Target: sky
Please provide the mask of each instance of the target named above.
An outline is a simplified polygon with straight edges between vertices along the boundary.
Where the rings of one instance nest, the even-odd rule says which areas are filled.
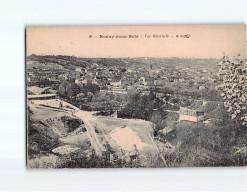
[[[202,58],[220,58],[225,54],[231,56],[238,54],[245,56],[246,52],[246,25],[171,25],[167,26],[96,26],[52,27],[26,27],[26,55],[34,54],[39,55],[73,55],[79,57],[160,57]],[[117,38],[118,35],[123,36],[135,35],[139,38]],[[164,35],[160,39],[155,35]],[[183,38],[184,35],[190,38]],[[89,38],[90,34],[94,37]]]

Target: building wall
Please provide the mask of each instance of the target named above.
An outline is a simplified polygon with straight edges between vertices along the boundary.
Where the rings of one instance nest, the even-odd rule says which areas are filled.
[[[204,120],[204,116],[203,115],[201,116],[194,116],[184,115],[180,115],[180,119],[179,117],[180,121],[184,120],[196,122],[203,121]]]
[[[200,115],[202,116],[197,116],[198,120],[199,121],[203,121],[204,119],[204,115]]]

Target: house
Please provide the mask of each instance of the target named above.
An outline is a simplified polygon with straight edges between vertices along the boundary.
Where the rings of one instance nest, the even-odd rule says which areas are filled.
[[[75,79],[75,81],[76,84],[82,83],[86,83],[85,82],[84,78],[79,78]]]
[[[96,76],[102,76],[103,74],[103,70],[102,72],[99,68],[96,72]]]
[[[120,86],[121,84],[120,80],[119,82],[110,82],[110,85],[113,86]]]
[[[29,87],[34,86],[42,88],[48,87],[52,87],[54,89],[58,89],[59,85],[60,85],[60,81],[58,80],[40,80],[38,81],[32,81],[27,83],[27,84]]]
[[[92,63],[92,68],[96,68],[101,67],[96,63]]]
[[[166,84],[167,80],[165,79],[155,79],[154,81],[154,85],[160,86],[164,86]]]
[[[185,81],[184,78],[179,78],[178,81],[182,83]]]
[[[27,94],[30,95],[36,95],[47,94],[56,93],[56,91],[51,89],[51,87],[46,87],[42,88],[34,86],[30,86],[32,87],[28,87],[27,90]]]
[[[147,77],[142,77],[138,80],[140,81],[142,85],[146,86],[149,85],[153,85],[154,83],[154,82],[151,78]]]
[[[70,72],[69,77],[72,78],[77,79],[75,78],[80,78],[81,77],[81,73],[76,71],[77,72]]]
[[[102,78],[96,77],[92,80],[93,85],[94,84],[101,85],[103,85]]]
[[[88,75],[87,75],[83,77],[83,82],[81,82],[85,84],[88,83],[92,83],[92,82],[94,78],[94,76]]]
[[[200,90],[204,90],[207,89],[203,86],[199,86],[198,90],[199,89]]]
[[[135,78],[131,77],[125,77],[120,80],[121,86],[125,86],[134,85],[136,81]]]
[[[120,80],[121,86],[126,86],[130,85],[130,81],[127,79],[125,78],[123,78]]]
[[[75,71],[82,73],[82,68],[81,67],[77,67],[76,66]]]
[[[182,121],[184,120],[189,121],[197,122],[205,120],[204,119],[204,112],[202,111],[200,111],[192,109],[180,107],[179,116],[179,120]]]
[[[56,91],[51,89],[51,87],[46,87],[42,88],[34,86],[30,87],[28,87],[27,90],[27,99],[30,100],[39,100],[52,99],[56,99],[57,97]]]
[[[134,71],[131,69],[127,69],[128,74],[129,73],[132,73]]]
[[[68,79],[68,75],[66,74],[61,74],[58,76],[58,80],[63,81]]]
[[[168,78],[169,82],[179,82],[180,77],[176,76],[169,76]]]
[[[92,76],[94,73],[92,69],[87,69],[86,72],[87,74],[86,75]]]

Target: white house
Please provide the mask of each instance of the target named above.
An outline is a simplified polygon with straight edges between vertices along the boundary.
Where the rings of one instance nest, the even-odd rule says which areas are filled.
[[[82,73],[82,68],[81,67],[77,67],[76,66],[75,71]]]
[[[117,82],[110,82],[110,85],[113,86],[121,86],[121,81]]]
[[[204,119],[204,112],[191,109],[185,108],[180,107],[179,116],[179,120],[182,121],[184,120],[196,122],[203,121]]]

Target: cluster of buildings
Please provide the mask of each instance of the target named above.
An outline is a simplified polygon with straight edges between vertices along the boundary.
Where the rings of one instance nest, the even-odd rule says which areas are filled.
[[[199,69],[184,67],[183,64],[178,64],[173,66],[166,64],[156,68],[151,62],[149,66],[143,66],[129,63],[128,61],[125,61],[126,67],[116,64],[117,65],[105,66],[96,62],[89,63],[85,66],[66,65],[63,66],[56,63],[42,63],[34,61],[27,61],[27,80],[28,86],[34,86],[45,87],[50,86],[55,89],[57,89],[61,81],[66,80],[72,80],[77,84],[82,84],[92,83],[98,85],[104,90],[109,89],[107,90],[118,91],[115,89],[124,88],[127,90],[130,88],[137,88],[143,89],[143,85],[147,88],[153,86],[168,86],[172,84],[181,85],[187,84],[190,87],[194,87],[200,90],[205,90],[217,81],[218,76],[214,74],[206,68]]]
[[[119,60],[115,60],[116,64],[112,64],[109,66],[94,62],[85,62],[84,65],[74,65],[67,62],[62,65],[51,62],[27,61],[27,86],[29,90],[28,95],[29,98],[34,98],[35,95],[43,96],[49,98],[45,92],[47,90],[57,90],[61,82],[65,80],[69,80],[79,85],[85,85],[89,83],[98,85],[102,91],[108,91],[115,94],[127,94],[130,89],[135,89],[139,90],[144,94],[157,89],[169,86],[173,88],[178,85],[178,91],[188,88],[199,90],[206,90],[214,85],[216,86],[219,79],[219,75],[216,75],[209,67],[191,66],[193,67],[184,66],[183,63],[178,63],[174,65],[163,63],[165,62],[156,62],[161,64],[160,66],[156,66],[156,64],[152,62],[144,65],[128,61],[128,59],[122,59],[121,61],[126,65],[124,66],[118,64]],[[192,111],[181,109],[180,118],[182,120],[187,120],[198,121],[202,120],[203,116],[202,112]],[[47,89],[43,92],[39,93],[32,92],[33,87]],[[56,93],[53,91],[51,96],[53,98]],[[162,93],[158,93],[159,96],[162,96]]]

